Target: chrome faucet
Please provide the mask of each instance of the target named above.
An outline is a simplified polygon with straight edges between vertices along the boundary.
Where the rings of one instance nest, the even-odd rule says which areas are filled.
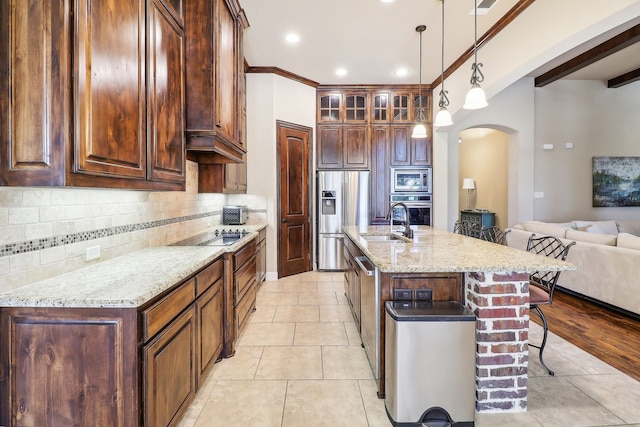
[[[403,235],[408,238],[413,238],[413,231],[410,227],[410,221],[409,210],[407,206],[402,202],[398,202],[391,204],[389,211],[388,211],[386,219],[390,221],[390,228],[393,229],[393,211],[397,205],[403,208],[405,212],[405,216],[406,220],[404,222],[404,230]]]

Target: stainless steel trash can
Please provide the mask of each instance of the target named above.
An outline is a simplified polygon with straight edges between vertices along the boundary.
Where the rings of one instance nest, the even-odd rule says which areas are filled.
[[[474,426],[475,404],[475,315],[459,303],[451,302],[431,302],[389,301],[385,305],[385,404],[388,416],[394,426],[462,427]]]

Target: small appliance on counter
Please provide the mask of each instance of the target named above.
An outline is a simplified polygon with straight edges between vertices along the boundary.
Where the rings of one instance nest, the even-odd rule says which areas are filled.
[[[239,205],[227,205],[223,207],[222,222],[223,225],[241,225],[246,224],[248,217],[248,210],[247,206]]]

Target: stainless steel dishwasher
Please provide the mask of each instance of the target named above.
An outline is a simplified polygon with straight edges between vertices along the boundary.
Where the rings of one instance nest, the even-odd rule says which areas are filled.
[[[378,271],[368,258],[364,256],[354,257],[360,271],[360,308],[361,340],[376,380],[379,378],[379,365],[380,355],[379,342],[380,322],[379,313],[380,301]]]

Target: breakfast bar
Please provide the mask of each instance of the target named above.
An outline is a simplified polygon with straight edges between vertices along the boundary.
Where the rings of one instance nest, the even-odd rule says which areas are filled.
[[[377,383],[379,396],[384,394],[384,303],[393,298],[394,290],[420,288],[432,293],[434,300],[452,300],[462,303],[474,313],[476,318],[476,412],[518,412],[527,410],[528,333],[529,329],[529,274],[536,271],[560,271],[576,269],[572,264],[481,240],[425,226],[414,227],[414,237],[409,239],[394,232],[388,226],[344,227],[346,246],[352,245],[376,267],[380,280],[378,310],[380,349]]]

